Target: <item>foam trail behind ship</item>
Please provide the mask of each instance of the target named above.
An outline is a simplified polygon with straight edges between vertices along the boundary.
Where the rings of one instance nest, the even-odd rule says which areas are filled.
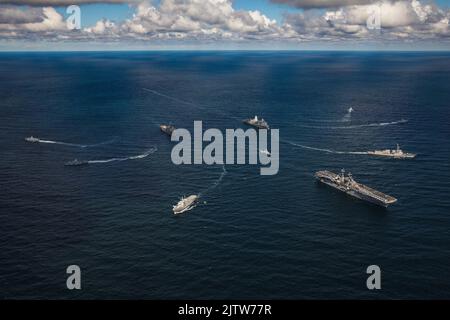
[[[165,98],[173,101],[176,102],[187,105],[192,106],[203,109],[205,112],[209,112],[213,111],[222,115],[222,116],[230,118],[234,120],[238,120],[241,121],[239,119],[223,112],[222,112],[216,108],[211,108],[205,105],[179,99],[175,97],[164,94],[158,91],[146,88],[141,88],[146,91]]]
[[[351,129],[369,127],[380,127],[394,125],[403,124],[408,122],[408,120],[403,119],[398,121],[388,122],[374,123],[357,125],[343,126],[317,126],[301,125],[297,125],[295,126],[307,128],[328,129]]]
[[[338,151],[329,149],[317,148],[304,145],[296,143],[286,140],[282,140],[282,142],[285,142],[292,145],[292,146],[299,147],[305,149],[323,152],[333,154],[347,154],[362,155],[366,155],[369,153],[368,152],[348,151]]]
[[[134,156],[125,157],[121,158],[114,158],[103,160],[89,160],[88,163],[91,164],[101,164],[115,162],[120,162],[124,161],[131,160],[143,159],[156,152],[157,151],[157,147],[153,147],[146,152],[142,154]]]
[[[222,172],[218,179],[210,186],[205,190],[201,192],[200,192],[198,196],[201,197],[206,194],[210,192],[216,188],[218,186],[219,186],[223,179],[227,173],[227,171],[225,167],[225,165],[223,165],[222,168]]]
[[[115,141],[117,139],[115,138],[110,140],[95,144],[79,144],[63,142],[59,141],[45,140],[37,138],[35,142],[43,144],[50,144],[68,146],[72,147],[85,148],[94,147],[109,144]]]
[[[197,106],[196,104],[188,101],[181,100],[177,98],[161,93],[155,90],[150,89],[146,88],[143,88],[143,90],[165,98],[182,104],[185,104],[193,106]]]

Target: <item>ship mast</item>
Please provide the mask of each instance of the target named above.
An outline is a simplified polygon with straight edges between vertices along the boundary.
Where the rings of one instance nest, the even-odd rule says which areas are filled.
[[[340,181],[343,185],[345,181],[345,169],[341,169]]]

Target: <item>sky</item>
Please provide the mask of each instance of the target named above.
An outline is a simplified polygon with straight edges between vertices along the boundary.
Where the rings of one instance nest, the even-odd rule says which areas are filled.
[[[450,0],[104,0],[0,0],[0,51],[131,50],[349,50],[450,50]],[[78,5],[80,16],[74,11],[66,12],[70,5]]]

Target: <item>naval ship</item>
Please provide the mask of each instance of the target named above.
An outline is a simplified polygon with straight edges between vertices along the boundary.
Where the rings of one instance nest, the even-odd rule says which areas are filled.
[[[193,209],[199,198],[199,196],[197,195],[191,195],[191,196],[184,198],[186,197],[182,197],[178,203],[176,204],[178,205],[173,206],[173,211],[176,216],[176,214],[180,214],[182,213],[190,210]]]
[[[25,141],[35,143],[35,142],[39,142],[40,141],[39,139],[32,136],[25,138]]]
[[[387,207],[391,204],[397,202],[397,199],[388,195],[384,194],[369,187],[359,183],[355,181],[350,173],[345,177],[345,171],[343,168],[340,175],[333,173],[329,171],[320,171],[316,172],[315,177],[321,182],[336,189],[356,198],[373,203],[380,206]]]
[[[66,162],[64,165],[67,166],[81,166],[88,165],[89,163],[89,161],[83,160],[74,159],[74,160]]]
[[[261,118],[260,120],[256,115],[254,118],[246,119],[243,122],[248,125],[255,127],[259,129],[270,129],[268,123],[263,119]]]
[[[385,149],[387,150],[382,150],[368,151],[367,153],[370,155],[389,157],[399,159],[411,159],[416,157],[416,154],[410,153],[406,153],[401,150],[399,145],[397,143],[397,147],[395,150]]]
[[[173,132],[176,128],[172,125],[160,125],[160,130],[166,134],[167,134],[170,138]]]

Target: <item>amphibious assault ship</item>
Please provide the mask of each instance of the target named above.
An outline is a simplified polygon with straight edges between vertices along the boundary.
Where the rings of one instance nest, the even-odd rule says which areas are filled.
[[[176,128],[172,125],[160,125],[160,130],[166,134],[167,134],[170,138],[173,132]]]
[[[174,214],[180,214],[182,213],[190,210],[193,209],[199,198],[199,196],[197,195],[192,195],[190,196],[185,198],[181,198],[177,205],[173,206],[173,210]]]
[[[367,153],[370,155],[389,157],[399,159],[411,159],[416,157],[416,154],[410,153],[406,153],[401,150],[399,145],[397,143],[397,147],[395,150],[385,149],[387,150],[382,150],[368,151]]]
[[[345,177],[345,171],[343,168],[340,175],[333,173],[329,171],[320,171],[316,172],[315,177],[321,182],[336,189],[356,198],[373,203],[380,206],[387,207],[391,204],[395,203],[398,200],[388,195],[382,193],[362,184],[356,182],[350,173]]]
[[[260,120],[256,115],[254,118],[246,119],[243,122],[248,125],[255,127],[259,129],[270,129],[268,123],[263,119],[261,118]]]

